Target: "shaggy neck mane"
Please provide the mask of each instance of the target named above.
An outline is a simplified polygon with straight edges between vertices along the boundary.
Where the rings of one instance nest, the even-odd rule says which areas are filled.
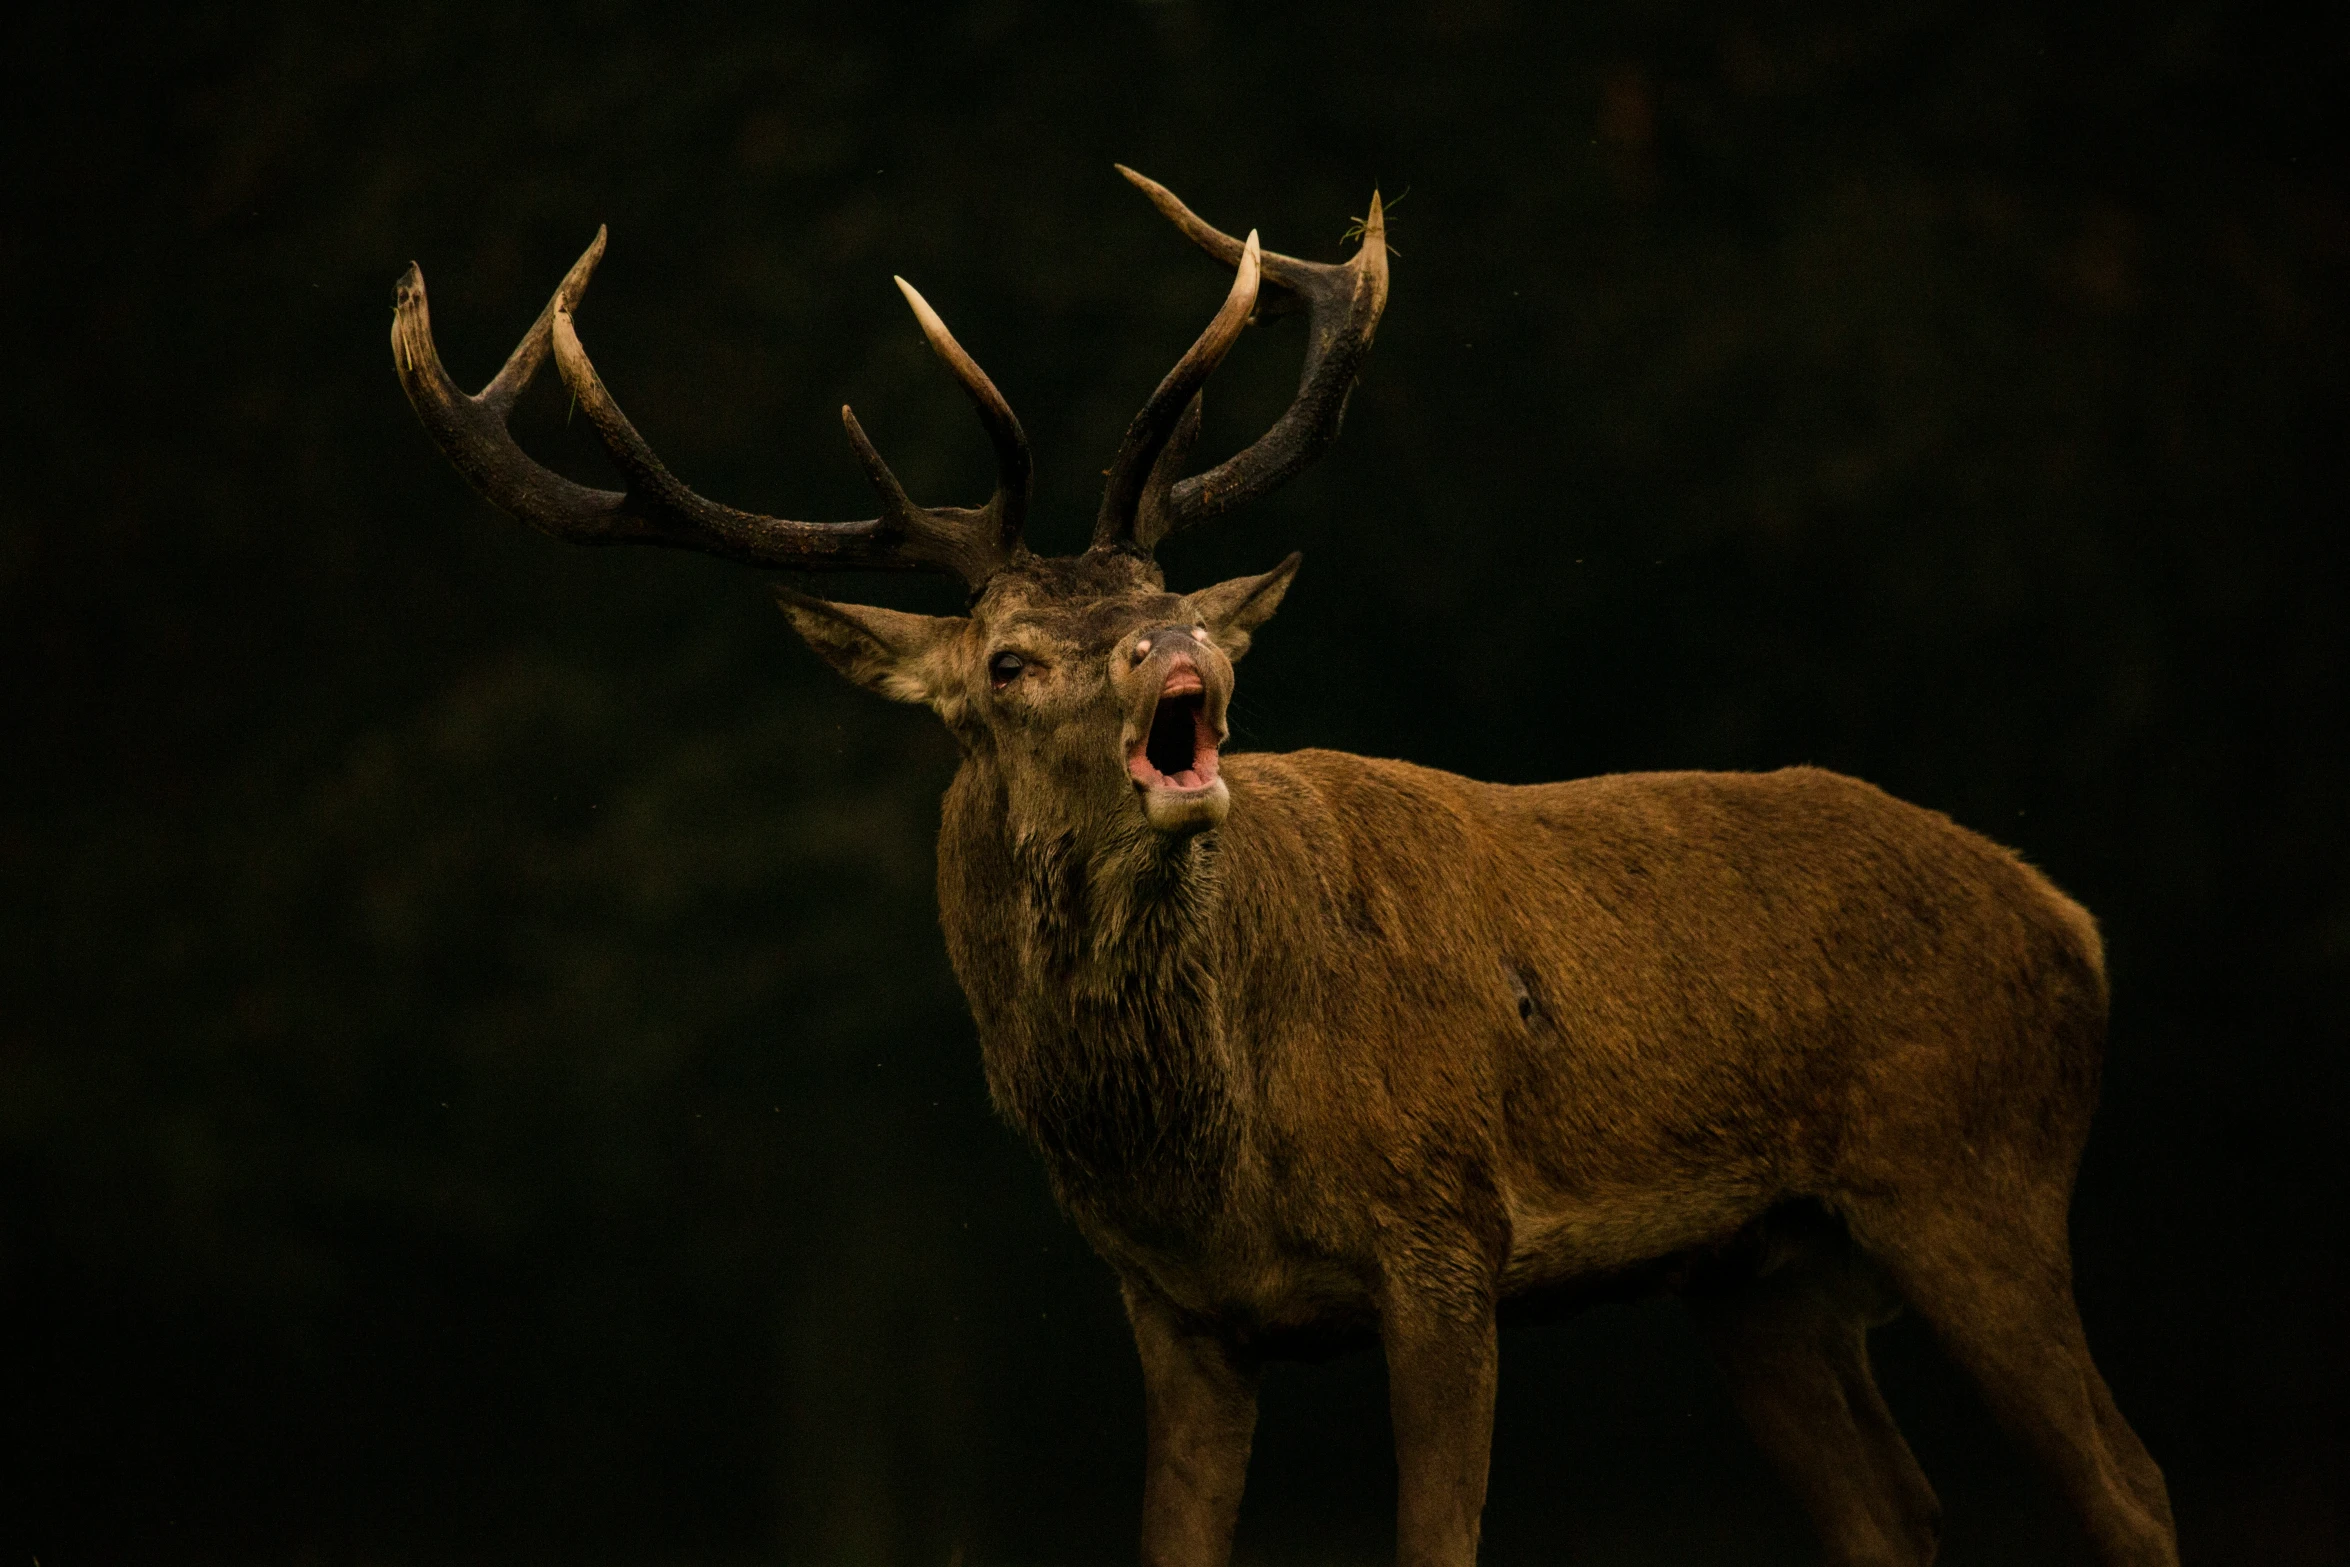
[[[961,887],[965,907],[946,916],[992,923],[992,962],[1003,1006],[981,1022],[990,1088],[1000,1110],[1039,1144],[1061,1200],[1139,1233],[1188,1230],[1218,1209],[1236,1138],[1235,1076],[1217,983],[1221,886],[1217,833],[1170,840],[1137,823],[1108,826],[1094,833],[1014,823],[999,780],[967,779],[978,786],[948,818],[945,833],[978,876]]]

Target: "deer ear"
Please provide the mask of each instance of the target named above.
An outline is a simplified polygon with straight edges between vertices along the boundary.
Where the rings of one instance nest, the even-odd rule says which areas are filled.
[[[850,681],[894,700],[933,704],[950,689],[952,671],[948,654],[969,622],[965,618],[930,616],[824,600],[784,587],[776,588],[779,606],[797,631],[819,655]]]
[[[1302,554],[1294,553],[1269,572],[1257,576],[1232,579],[1190,595],[1185,601],[1196,621],[1205,624],[1219,647],[1234,661],[1248,651],[1254,630],[1270,618],[1277,609],[1302,562]]]

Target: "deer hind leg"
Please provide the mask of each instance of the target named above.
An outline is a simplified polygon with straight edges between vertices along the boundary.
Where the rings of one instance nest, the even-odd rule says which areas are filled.
[[[2025,1445],[2062,1489],[2106,1567],[2175,1567],[2178,1560],[2170,1503],[2161,1472],[2119,1411],[2088,1350],[2071,1289],[2062,1192],[1919,1211],[1909,1204],[1878,1203],[1848,1207],[1854,1238],[1876,1259],[1982,1392],[2000,1422]]]
[[[1807,1511],[1834,1567],[1928,1567],[1938,1551],[1940,1504],[1884,1403],[1867,1360],[1866,1331],[1887,1317],[1887,1298],[1838,1236],[1831,1251],[1803,1256],[1765,1274],[1712,1283],[1692,1291],[1686,1301],[1729,1385],[1734,1402],[1766,1455],[1781,1472]]]

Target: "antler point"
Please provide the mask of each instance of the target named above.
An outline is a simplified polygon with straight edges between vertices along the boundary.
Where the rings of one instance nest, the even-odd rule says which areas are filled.
[[[394,306],[396,311],[404,313],[425,299],[425,287],[420,265],[412,260],[409,266],[395,283]]]

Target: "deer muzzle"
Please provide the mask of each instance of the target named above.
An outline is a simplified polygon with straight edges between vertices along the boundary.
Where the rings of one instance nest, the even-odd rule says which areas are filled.
[[[1182,627],[1165,627],[1142,634],[1129,651],[1131,704],[1123,736],[1127,770],[1153,828],[1167,832],[1197,831],[1219,825],[1227,814],[1230,797],[1219,772],[1219,749],[1226,736],[1225,713],[1231,687],[1230,664],[1203,635]]]

